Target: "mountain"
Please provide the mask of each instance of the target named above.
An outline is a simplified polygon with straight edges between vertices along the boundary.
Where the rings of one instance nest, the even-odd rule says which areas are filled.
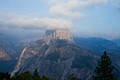
[[[116,39],[111,40],[114,42],[119,46],[120,46],[120,38]]]
[[[73,39],[75,40],[74,41],[77,46],[90,50],[94,55],[101,56],[101,53],[102,55],[104,51],[108,51],[107,52],[110,57],[112,61],[114,66],[115,66],[116,74],[116,75],[118,78],[118,80],[120,79],[119,75],[120,77],[119,72],[120,74],[120,47],[116,41],[117,40],[112,41],[114,40],[109,40],[102,38],[97,37],[91,38],[81,38],[77,37]]]
[[[30,71],[32,74],[36,68],[37,69],[39,73],[40,77],[44,75],[55,80],[66,80],[73,74],[80,80],[91,80],[92,76],[93,73],[96,66],[97,62],[101,55],[106,49],[108,53],[113,62],[114,67],[115,66],[116,75],[120,80],[120,59],[119,46],[115,45],[117,44],[113,42],[112,41],[101,38],[75,38],[73,39],[72,35],[69,30],[65,29],[59,29],[55,30],[47,30],[43,39],[38,40],[34,42],[29,43],[23,50],[20,56],[16,66],[11,75],[12,77],[17,72],[21,73],[26,71]]]
[[[21,57],[15,69],[12,74],[13,74],[14,76],[15,72],[20,71],[18,72],[30,71],[32,74],[36,68],[40,73],[39,74],[40,76],[45,75],[56,80],[65,80],[72,74],[74,74],[79,78],[83,80],[85,80],[87,78],[91,78],[91,75],[95,66],[93,66],[97,63],[95,62],[96,56],[93,56],[92,53],[84,49],[77,47],[73,44],[71,44],[64,40],[56,40],[48,45],[47,44],[46,45],[44,40],[40,40],[32,44],[25,48]]]
[[[0,53],[0,60],[10,60],[12,58],[10,56],[1,50]]]
[[[22,53],[14,70],[11,74],[12,76],[17,72],[19,71],[21,73],[25,71],[30,71],[32,74],[36,68],[40,73],[38,74],[41,76],[45,75],[53,79],[58,80],[67,80],[72,74],[76,75],[78,79],[84,80],[88,79],[89,80],[91,79],[91,75],[93,72],[94,67],[95,69],[96,59],[97,56],[94,55],[89,51],[85,49],[78,47],[75,45],[73,40],[71,36],[71,33],[67,30],[55,30],[53,33],[52,31],[52,35],[55,33],[55,36],[52,36],[53,38],[49,37],[50,34],[46,36],[42,39],[32,43],[25,47]],[[48,36],[49,44],[48,45],[48,41],[46,42],[45,38],[47,37]],[[65,35],[69,37],[68,38],[64,37]],[[56,31],[60,31],[57,34]],[[58,35],[57,38],[56,35],[57,35]],[[60,32],[62,31],[62,33]]]
[[[73,38],[72,35],[68,29],[57,29],[55,30],[46,30],[44,39],[47,44],[48,44],[53,41],[59,39],[68,40],[66,41],[73,42]]]
[[[19,56],[22,49],[22,45],[18,42],[17,41],[15,38],[9,35],[6,35],[1,33],[0,36],[0,72],[11,72],[13,69],[17,61],[17,59]]]
[[[114,53],[119,52],[120,54],[120,47],[114,42],[113,41],[102,38],[97,37],[91,38],[81,38],[78,37],[74,38],[74,40],[77,45],[78,46],[91,50],[93,53],[100,54],[104,52],[105,51],[107,51],[109,53]]]
[[[107,51],[107,54],[108,52],[112,60],[116,62],[119,61],[120,61],[119,58],[120,60],[120,47],[116,44],[118,43],[116,43],[111,40],[109,40],[102,38],[97,37],[93,38],[82,38],[76,37],[78,38],[74,38],[74,41],[77,46],[87,49],[91,51],[92,51],[92,53],[96,54],[94,55],[99,55],[99,56],[105,51]]]

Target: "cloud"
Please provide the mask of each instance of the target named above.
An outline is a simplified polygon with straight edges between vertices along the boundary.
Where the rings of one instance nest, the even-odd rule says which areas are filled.
[[[6,26],[11,28],[12,27],[17,28],[32,29],[36,29],[40,28],[38,29],[53,28],[72,28],[70,27],[74,26],[74,20],[76,19],[80,19],[84,17],[85,17],[84,11],[82,11],[91,7],[100,6],[105,4],[109,2],[110,0],[46,0],[47,1],[45,2],[49,4],[49,8],[48,13],[50,13],[50,16],[48,17],[44,17],[40,18],[38,17],[34,17],[23,15],[12,13],[0,13],[0,25],[6,27]],[[120,4],[120,0],[111,0],[112,3],[113,4],[117,6],[118,7],[120,7],[119,4]]]
[[[11,28],[15,28],[32,29],[38,29],[55,28],[71,28],[69,29],[73,28],[74,24],[74,20],[76,19],[80,19],[86,16],[85,15],[83,12],[83,10],[87,8],[96,6],[101,5],[102,5],[108,2],[108,0],[46,0],[49,5],[49,8],[48,13],[50,13],[50,16],[48,17],[33,17],[25,15],[22,15],[14,13],[0,13],[0,27],[7,28],[5,27]]]
[[[36,29],[41,28],[39,29],[44,28],[68,28],[72,26],[72,22],[68,20],[61,19],[59,18],[60,19],[56,18],[48,18],[50,17],[39,18],[33,17],[22,15],[17,14],[13,13],[0,13],[0,25],[12,27],[21,28],[28,28],[26,29],[31,28],[38,28]]]
[[[116,8],[120,9],[120,0],[111,0],[111,2]]]
[[[47,0],[47,2],[48,2],[50,6],[49,11],[50,14],[56,17],[57,16],[58,17],[62,17],[60,16],[65,17],[66,17],[70,19],[73,18],[71,19],[81,18],[85,16],[83,12],[81,11],[89,7],[94,7],[95,6],[102,5],[108,2],[108,0]]]
[[[74,12],[66,8],[63,7],[65,6],[58,5],[56,6],[52,6],[49,11],[50,13],[51,14],[56,17],[65,17],[75,19],[76,18],[80,18],[84,17],[84,14],[82,12],[76,11]]]

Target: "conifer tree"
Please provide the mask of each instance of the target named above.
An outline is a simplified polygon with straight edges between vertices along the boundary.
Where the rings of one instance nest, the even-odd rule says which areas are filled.
[[[0,72],[0,80],[10,80],[10,75],[7,71],[6,73]]]
[[[114,70],[112,64],[112,62],[106,52],[106,50],[102,56],[101,55],[101,59],[98,63],[98,66],[96,68],[95,73],[93,77],[93,80],[116,80],[115,76],[114,75]]]
[[[77,78],[75,77],[76,76],[72,74],[70,77],[70,80],[77,80]]]
[[[33,80],[40,80],[39,74],[36,68],[33,74]]]
[[[25,72],[20,74],[18,73],[14,74],[16,75],[10,79],[12,80],[34,80],[32,78],[32,74],[28,71]]]
[[[46,76],[42,76],[41,80],[49,80]]]

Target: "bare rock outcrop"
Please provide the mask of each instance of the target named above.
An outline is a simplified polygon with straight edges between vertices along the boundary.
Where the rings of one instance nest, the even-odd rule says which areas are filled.
[[[74,44],[73,38],[69,30],[65,29],[59,29],[55,30],[48,30],[46,31],[44,39],[39,40],[30,44],[26,47],[25,48],[22,53],[14,70],[11,74],[13,77],[15,73],[19,71],[21,73],[26,71],[30,71],[32,74],[36,68],[39,72],[40,77],[41,76],[45,75],[50,78],[54,80],[67,80],[71,74],[75,74],[76,77],[81,80],[91,80],[90,77],[91,79],[90,75],[92,74],[94,66],[95,63],[94,58],[91,52],[85,49],[78,47]]]
[[[71,32],[70,33],[69,29],[56,29],[54,30],[46,30],[45,36],[44,39],[47,44],[48,44],[53,41],[56,40],[61,39],[62,40],[66,40],[73,43],[74,42],[73,39]]]

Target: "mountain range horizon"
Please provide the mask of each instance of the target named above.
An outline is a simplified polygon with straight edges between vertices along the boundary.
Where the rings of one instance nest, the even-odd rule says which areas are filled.
[[[54,62],[59,65],[61,65],[65,66],[63,63],[65,62],[67,65],[70,61],[69,69],[67,69],[65,70],[69,75],[73,73],[79,78],[86,80],[86,78],[90,77],[89,78],[88,80],[91,80],[91,74],[92,74],[96,64],[96,62],[99,58],[101,54],[105,51],[107,51],[109,54],[111,58],[115,63],[114,66],[116,66],[117,70],[117,76],[119,76],[119,73],[118,75],[120,68],[119,61],[120,55],[119,57],[120,49],[120,39],[109,40],[104,38],[97,37],[87,38],[76,37],[72,36],[72,34],[69,29],[56,29],[48,30],[48,28],[44,34],[44,37],[39,38],[39,39],[28,41],[20,41],[19,39],[6,35],[0,35],[0,42],[4,43],[2,44],[0,44],[0,51],[2,51],[0,55],[1,56],[0,60],[0,64],[4,66],[0,66],[0,71],[5,72],[7,71],[11,73],[12,71],[12,76],[18,71],[22,73],[23,72],[29,70],[27,71],[31,71],[32,74],[36,67],[37,68],[39,72],[43,72],[45,74],[40,73],[39,75],[47,75],[48,77],[52,77],[58,80],[57,76],[59,76],[61,80],[62,79],[65,80],[67,77],[68,76],[64,70],[60,73],[63,76],[57,75],[54,77],[51,75],[49,74],[53,74],[55,73],[48,72],[48,74],[42,70],[49,68],[53,68],[51,66],[53,65],[50,65],[55,63]],[[76,68],[82,70],[82,68],[85,68],[85,71],[80,72],[77,69],[78,73],[76,74],[72,71]],[[89,59],[89,61],[92,61],[93,65],[89,64],[87,65],[91,66],[90,68],[86,66],[89,62],[85,61],[87,60]],[[43,69],[42,65],[50,66]],[[60,69],[57,65],[55,70],[59,70]],[[6,65],[10,65],[12,67],[3,67]],[[33,62],[30,60],[34,60],[35,64],[30,62]],[[52,63],[48,65],[48,62],[45,61],[51,61],[49,62]],[[89,72],[87,73],[89,74],[85,74],[86,70]],[[83,73],[84,75],[84,76],[79,74]],[[84,67],[81,64],[81,63],[84,64]],[[61,66],[61,69],[65,69]],[[76,58],[73,58],[73,54],[74,56]],[[80,63],[78,61],[80,58]],[[79,63],[79,64],[74,63],[76,62]],[[71,73],[68,72],[71,71]],[[61,63],[58,62],[60,61]],[[36,66],[31,66],[34,65]],[[56,51],[57,49],[57,53]],[[67,63],[66,61],[67,59]],[[32,68],[32,72],[31,70]]]
[[[91,74],[93,74],[93,70],[95,67],[97,58],[98,56],[98,59],[102,52],[107,51],[113,58],[111,59],[116,60],[114,56],[118,56],[119,52],[120,52],[119,47],[120,49],[120,44],[119,46],[113,42],[110,41],[102,38],[91,38],[87,39],[83,38],[78,38],[74,39],[70,44],[69,41],[73,40],[73,36],[72,38],[71,34],[68,29],[56,29],[54,30],[46,30],[46,34],[45,38],[37,40],[37,41],[30,43],[29,43],[27,47],[26,45],[22,52],[15,68],[11,74],[11,76],[14,76],[18,71],[21,73],[26,71],[30,71],[31,73],[35,72],[33,70],[37,69],[39,73],[40,76],[45,75],[52,78],[56,80],[66,80],[68,75],[66,74],[74,74],[80,79],[85,79],[91,80]],[[73,61],[77,62],[77,59],[83,58],[85,62],[88,58],[92,63],[94,65],[88,64],[88,66],[92,66],[90,69],[86,66],[83,67],[84,69],[88,71],[86,75],[83,70],[82,72],[78,70],[77,71],[78,73],[76,74],[72,71],[72,73],[69,73],[69,71],[73,70],[76,68],[82,70],[82,69],[83,62],[81,65],[81,61],[79,65],[71,61]],[[66,62],[66,63],[68,67],[64,67],[64,68],[62,66],[60,67],[56,66],[56,70],[62,70],[61,68],[65,69],[61,73],[58,71],[54,74],[55,73],[48,70],[46,73],[46,69],[52,68],[54,72],[54,68],[52,66],[52,64],[57,63],[55,64],[65,66],[64,62]],[[84,73],[84,76],[77,76],[82,73]],[[54,76],[53,75],[57,74],[59,73],[63,76],[58,75]],[[85,65],[89,62],[87,62],[83,64]],[[78,56],[79,56],[79,58],[75,57]],[[35,63],[30,63],[33,62]],[[97,46],[98,44],[98,48]],[[65,57],[65,61],[64,59]],[[49,62],[50,60],[50,64]],[[71,52],[68,52],[69,51]],[[70,57],[67,57],[68,56]],[[45,67],[42,67],[43,66]],[[74,66],[76,67],[73,67]]]

